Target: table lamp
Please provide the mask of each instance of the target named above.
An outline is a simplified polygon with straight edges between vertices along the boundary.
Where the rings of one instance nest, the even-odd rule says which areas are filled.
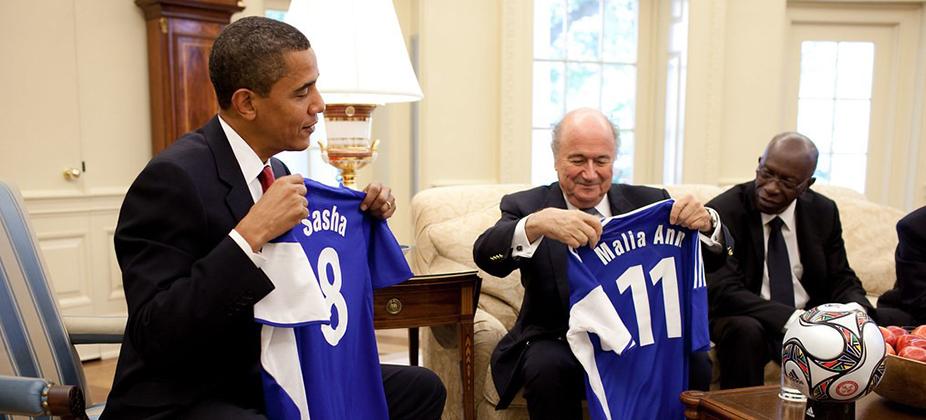
[[[324,160],[339,169],[341,181],[345,186],[356,188],[354,172],[375,160],[378,141],[371,141],[372,113],[376,106],[392,103],[419,101],[423,95],[416,76],[411,65],[406,47],[391,0],[292,0],[285,21],[302,31],[310,41],[318,59],[320,73],[318,88],[327,105],[324,116],[327,145],[319,142]]]

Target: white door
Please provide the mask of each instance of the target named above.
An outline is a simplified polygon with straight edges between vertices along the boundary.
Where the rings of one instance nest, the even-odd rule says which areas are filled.
[[[908,207],[914,192],[911,178],[916,176],[916,156],[909,152],[913,146],[914,83],[919,26],[920,5],[876,8],[860,5],[831,4],[789,5],[788,16],[790,21],[785,66],[785,107],[783,124],[807,135],[819,146],[820,158],[816,175],[819,182],[845,186],[866,194],[870,200],[900,208]]]

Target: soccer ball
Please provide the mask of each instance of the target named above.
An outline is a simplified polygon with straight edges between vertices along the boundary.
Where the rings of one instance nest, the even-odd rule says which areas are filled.
[[[803,394],[812,400],[824,402],[849,402],[865,396],[881,381],[885,367],[885,345],[883,337],[875,323],[864,313],[842,304],[824,304],[806,311],[793,326],[788,329],[783,341],[781,366],[783,375],[787,375]]]

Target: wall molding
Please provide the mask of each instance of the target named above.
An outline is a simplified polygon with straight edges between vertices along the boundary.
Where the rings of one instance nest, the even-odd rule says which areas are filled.
[[[498,170],[500,183],[529,183],[531,171],[531,141],[532,59],[532,26],[533,6],[531,0],[508,0],[501,2],[500,35],[501,39],[500,64],[500,104]]]

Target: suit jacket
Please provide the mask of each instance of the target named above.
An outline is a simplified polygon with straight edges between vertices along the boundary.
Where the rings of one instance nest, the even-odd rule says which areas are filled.
[[[878,300],[878,307],[888,307],[900,309],[913,316],[916,325],[926,324],[926,206],[906,216],[898,222],[896,227],[899,241],[895,254],[896,272],[897,279],[894,288],[884,293]]]
[[[128,307],[128,319],[113,386],[102,418],[162,419],[174,418],[189,405],[207,399],[224,400],[262,412],[264,408],[259,369],[259,347],[260,327],[254,322],[253,305],[275,287],[228,235],[253,205],[253,199],[217,117],[213,117],[204,127],[183,136],[148,163],[129,189],[122,205],[115,234],[115,249],[123,275],[123,284]],[[271,159],[274,172],[282,176],[288,172],[281,162]]]
[[[738,245],[737,249],[721,268],[708,274],[709,314],[711,318],[736,315],[754,316],[769,331],[781,331],[795,308],[760,297],[765,259],[765,243],[761,217],[755,203],[755,184],[751,181],[732,187],[706,204],[718,211],[725,225]],[[857,302],[867,309],[870,315],[874,314],[861,283],[847,261],[838,210],[835,202],[809,189],[796,199],[795,218],[797,240],[803,272],[800,282],[809,296],[807,309],[824,303],[838,302],[842,303]]]
[[[515,325],[501,340],[492,355],[491,362],[493,379],[500,398],[498,409],[506,408],[521,386],[519,374],[523,352],[533,339],[564,338],[568,329],[569,307],[569,291],[566,269],[568,247],[552,239],[544,239],[530,259],[518,258],[511,255],[511,241],[518,221],[525,216],[548,207],[566,209],[567,205],[559,183],[548,185],[504,196],[500,205],[502,214],[500,220],[477,239],[474,245],[474,260],[481,269],[494,276],[504,277],[516,269],[520,270],[522,283],[525,289],[522,305]],[[608,195],[612,214],[625,213],[669,197],[667,191],[648,187],[613,184]],[[719,265],[723,263],[723,252],[715,255],[706,254],[705,264]]]

